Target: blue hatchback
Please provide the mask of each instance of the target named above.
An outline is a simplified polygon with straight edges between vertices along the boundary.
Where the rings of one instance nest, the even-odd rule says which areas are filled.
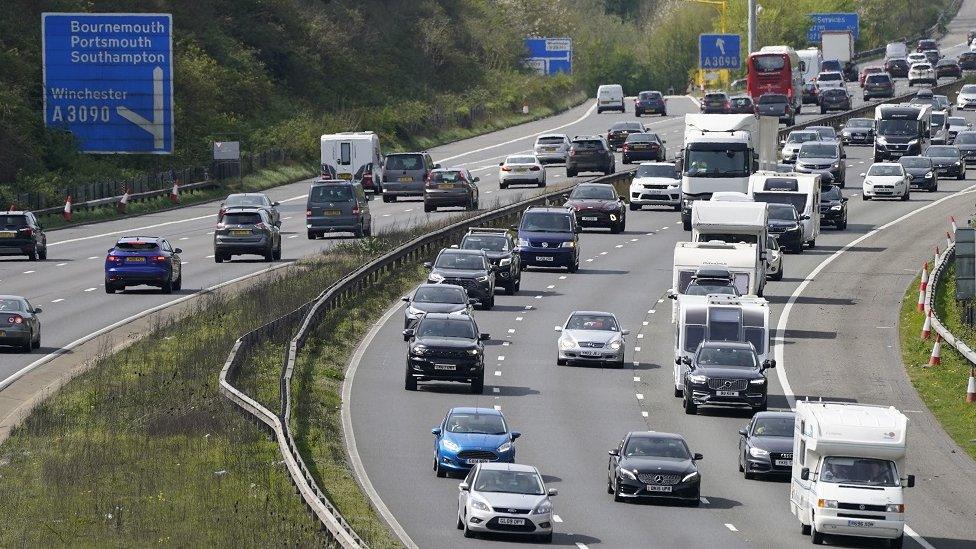
[[[157,237],[122,237],[108,252],[105,262],[105,292],[112,294],[129,286],[146,285],[159,287],[164,294],[181,289],[182,281],[181,259],[179,255],[183,251],[179,248],[173,248],[167,240]]]
[[[532,207],[523,213],[518,230],[518,247],[522,266],[565,267],[572,273],[577,271],[579,266],[579,227],[573,212],[565,208]]]
[[[496,462],[514,463],[516,451],[515,440],[521,436],[520,432],[510,431],[503,415],[500,411],[489,408],[459,407],[449,410],[441,425],[431,430],[434,437],[434,451],[433,468],[437,477],[445,477],[450,472],[466,472],[477,463]]]

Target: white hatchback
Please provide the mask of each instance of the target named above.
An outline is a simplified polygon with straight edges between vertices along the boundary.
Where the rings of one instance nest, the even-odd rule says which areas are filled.
[[[920,62],[911,65],[908,75],[908,83],[910,87],[919,84],[925,83],[933,85],[937,84],[938,78],[937,80],[936,71],[930,63],[924,63]]]
[[[558,494],[556,489],[547,489],[537,468],[527,465],[504,463],[479,463],[473,467],[465,479],[459,486],[457,517],[457,528],[464,531],[464,536],[470,538],[481,532],[501,533],[534,536],[544,543],[551,543],[553,534],[553,508],[550,497]]]
[[[546,183],[546,172],[544,167],[537,156],[533,155],[510,155],[503,162],[499,164],[499,185],[501,189],[506,189],[509,185],[516,184],[524,184],[535,185],[539,187],[545,187]]]
[[[866,173],[859,174],[864,178],[862,186],[862,200],[869,200],[873,198],[899,198],[904,201],[910,200],[910,183],[911,177],[900,163],[874,163]]]

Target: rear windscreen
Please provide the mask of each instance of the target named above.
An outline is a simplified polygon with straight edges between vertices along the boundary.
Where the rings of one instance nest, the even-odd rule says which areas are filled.
[[[435,183],[445,182],[449,183],[454,182],[459,182],[464,180],[461,172],[457,171],[447,171],[443,172],[434,172],[431,176],[431,181]]]
[[[560,137],[540,137],[537,141],[538,144],[561,144],[565,141]]]
[[[0,216],[0,227],[7,229],[17,229],[27,227],[26,217],[22,215],[8,215],[4,216]]]
[[[332,202],[351,201],[353,198],[353,191],[351,186],[345,185],[325,185],[313,187],[310,192],[309,200],[313,202]]]
[[[602,149],[602,145],[600,141],[577,141],[573,143],[573,148],[580,150],[597,150]]]
[[[120,250],[133,251],[146,251],[158,249],[158,244],[154,242],[149,242],[130,241],[126,242],[118,242],[115,247]]]
[[[419,170],[424,169],[424,163],[421,155],[396,155],[387,157],[385,168],[388,170]]]
[[[248,225],[257,224],[262,222],[261,216],[258,213],[246,212],[240,213],[229,213],[225,214],[223,221],[225,224],[236,225]]]
[[[795,206],[796,211],[801,212],[805,211],[807,199],[807,195],[799,193],[769,192],[770,193],[760,192],[754,193],[754,200],[758,202],[764,202],[768,204],[783,204]]]

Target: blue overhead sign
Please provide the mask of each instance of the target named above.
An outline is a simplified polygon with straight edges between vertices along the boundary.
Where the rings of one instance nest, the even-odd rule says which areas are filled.
[[[75,135],[80,151],[90,153],[127,153],[172,154],[174,145],[172,19],[170,14],[127,14],[43,13],[42,18],[42,38],[45,124],[49,127],[66,129]]]
[[[811,25],[807,34],[807,38],[810,43],[818,43],[821,39],[821,33],[824,31],[850,31],[856,41],[859,36],[859,17],[857,13],[816,13],[809,15],[811,21]]]
[[[525,47],[528,52],[526,64],[540,73],[546,75],[553,75],[561,72],[566,73],[572,73],[572,38],[525,38]]]
[[[736,69],[741,68],[741,36],[734,34],[701,34],[699,38],[699,68],[705,70]]]

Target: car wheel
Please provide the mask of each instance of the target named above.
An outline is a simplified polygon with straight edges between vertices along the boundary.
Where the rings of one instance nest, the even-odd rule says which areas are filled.
[[[514,295],[516,292],[515,282],[511,282],[505,286],[505,291],[507,295]]]
[[[36,349],[40,348],[41,344],[41,336],[40,332],[38,332],[37,337],[33,342],[32,344],[34,349]]]
[[[307,232],[307,238],[310,240],[315,240],[317,235],[316,234],[316,233],[310,230],[308,231]]]
[[[173,289],[176,291],[180,291],[182,287],[182,271],[177,279],[173,284]]]
[[[508,184],[504,183],[500,183],[499,185],[500,189],[504,189],[503,190],[508,188]],[[568,173],[567,176],[569,177]]]
[[[115,285],[106,280],[104,285],[105,289],[106,294],[113,294],[117,292]]]
[[[40,260],[47,260],[47,250],[46,245],[43,249],[42,247],[38,253],[38,256]]]
[[[576,177],[578,172],[575,170],[573,170],[567,169],[566,173],[566,177]]]
[[[691,415],[697,415],[697,407],[689,396],[684,399],[684,410],[686,414]]]
[[[464,523],[461,517],[460,510],[459,508],[457,515],[457,520],[456,527],[459,531],[464,529]]]
[[[275,249],[273,253],[273,259],[277,261],[282,259],[281,258],[282,252],[280,241],[279,244]]]
[[[484,388],[484,378],[482,373],[481,377],[476,379],[471,382],[471,394],[483,394]]]
[[[224,256],[220,253],[215,253],[214,255],[214,259],[215,263],[222,263],[224,260]]]
[[[902,201],[908,201],[910,198],[910,192],[909,190],[905,190],[907,191],[902,195],[901,200]]]
[[[871,199],[871,197],[866,194],[862,194],[862,201],[870,201]]]
[[[612,483],[609,476],[607,478],[607,493],[609,494],[613,494],[614,492],[613,484]]]
[[[468,528],[466,522],[463,526],[463,534],[465,538],[474,538],[475,536],[475,532],[474,532]]]
[[[965,172],[962,171],[961,170],[957,176],[957,180],[964,180],[966,176]]]
[[[355,238],[362,238],[364,235],[364,226],[361,222],[360,224],[353,232]]]
[[[25,342],[20,346],[23,351],[29,353],[33,350],[33,336],[30,332]]]
[[[802,241],[798,241],[797,243],[793,245],[790,249],[791,253],[797,254],[802,253],[803,249],[803,243]]]
[[[781,281],[783,277],[783,272],[782,265],[781,265],[779,270],[771,278],[771,280],[776,281]]]
[[[30,251],[27,255],[29,260],[32,261],[37,261],[38,259],[38,255],[36,247]]]
[[[687,506],[692,507],[699,507],[701,503],[700,496],[692,500],[687,501]]]
[[[614,234],[618,234],[622,232],[622,228],[621,223],[617,222],[614,222],[611,226],[611,233]]]
[[[681,398],[683,395],[683,389],[679,388],[676,386],[673,391],[673,394],[675,398]]]
[[[410,375],[408,369],[405,374],[405,381],[404,386],[406,391],[417,391],[417,379]]]
[[[274,255],[273,248],[269,248],[263,255],[266,262],[272,262],[274,258]]]
[[[683,219],[682,224],[683,222],[683,230],[688,231],[692,230],[692,224],[690,219],[686,220]]]
[[[810,248],[812,249],[816,247],[816,239],[813,239],[808,243]]]
[[[740,465],[739,470],[743,472],[743,476],[745,480],[751,480],[755,478],[753,473],[751,473],[746,470]]]
[[[397,202],[398,198],[396,195],[392,195],[391,194],[389,202]]]
[[[565,359],[557,358],[557,360],[556,362],[558,366],[563,366],[567,365],[568,362],[567,359]]]
[[[662,117],[666,117],[667,115],[666,110],[664,111],[662,111],[661,115]]]
[[[822,115],[827,113],[827,109],[823,108],[821,108],[820,112]]]
[[[435,476],[439,478],[445,478],[447,475],[447,470],[440,466],[439,460],[435,453],[434,460],[434,466]]]
[[[810,533],[810,525],[804,524],[802,522],[800,523],[801,527],[801,534],[804,535],[809,535]]]
[[[390,201],[390,197],[384,194],[382,196],[382,201],[385,203],[389,203]]]
[[[836,228],[841,231],[846,230],[847,226],[847,221],[846,216],[842,221],[837,224]]]
[[[938,190],[938,185],[939,184],[935,183],[927,190],[930,192],[937,192]]]
[[[904,541],[904,533],[898,537],[890,540],[889,543],[889,547],[892,549],[902,549]]]
[[[518,292],[520,289],[521,277],[521,273],[520,271],[518,277],[515,281],[514,284],[514,292]]]
[[[630,203],[629,206],[630,211],[637,211],[641,209],[642,208],[638,205],[633,203]]]
[[[619,482],[615,482],[614,484],[613,499],[615,502],[622,502],[625,500],[624,499],[621,495],[621,493],[619,487]]]
[[[575,273],[579,270],[579,266],[578,257],[574,262],[573,264],[569,265],[567,269],[569,273]]]
[[[171,294],[173,291],[173,280],[168,279],[164,281],[161,287],[161,292],[164,294]]]
[[[551,543],[553,539],[553,534],[554,533],[550,532],[549,533],[540,535],[538,538],[539,542],[543,544],[551,544]]]

